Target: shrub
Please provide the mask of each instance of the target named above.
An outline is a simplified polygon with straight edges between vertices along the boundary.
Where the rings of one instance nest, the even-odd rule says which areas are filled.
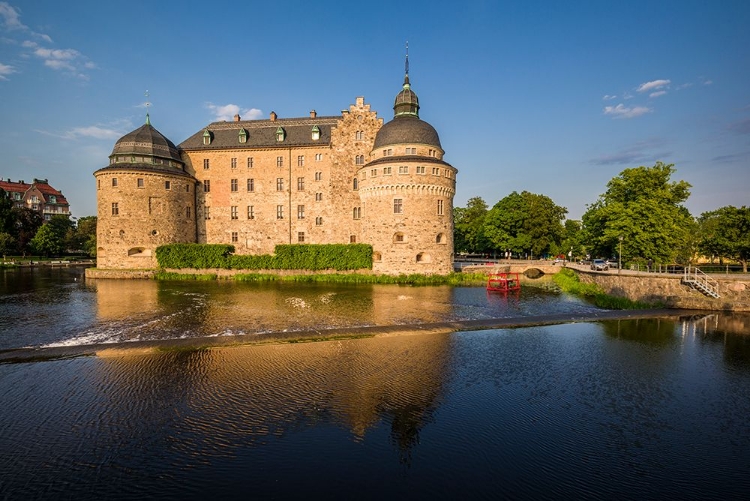
[[[156,252],[157,262],[161,268],[175,268],[179,269],[184,268],[202,269],[211,268],[228,268],[229,262],[227,258],[235,251],[234,246],[222,244],[169,244],[157,247]]]

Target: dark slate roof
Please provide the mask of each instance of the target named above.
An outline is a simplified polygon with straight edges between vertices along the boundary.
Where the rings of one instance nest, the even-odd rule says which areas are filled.
[[[146,123],[137,129],[127,134],[118,140],[113,149],[112,155],[147,155],[174,160],[183,163],[176,146],[149,123]]]
[[[402,115],[396,117],[381,127],[376,136],[373,149],[377,149],[388,145],[397,144],[424,144],[438,147],[442,149],[437,131],[428,123],[415,116],[407,115]]]
[[[197,132],[181,143],[179,147],[184,150],[206,150],[240,148],[283,148],[305,146],[329,145],[331,141],[331,130],[337,123],[340,117],[298,118],[267,120],[250,120],[227,122],[215,122],[210,124],[205,128]],[[320,140],[312,141],[312,126],[317,126],[320,132]],[[207,129],[212,136],[211,144],[203,145],[203,135]],[[285,139],[281,142],[277,141],[276,132],[280,126],[285,132]],[[247,139],[245,143],[239,143],[239,133],[242,128],[247,132]]]
[[[158,165],[146,163],[128,163],[124,162],[122,163],[109,165],[94,172],[95,175],[101,172],[110,171],[139,171],[151,173],[159,173],[166,174],[194,179],[191,175],[182,170],[164,165]]]

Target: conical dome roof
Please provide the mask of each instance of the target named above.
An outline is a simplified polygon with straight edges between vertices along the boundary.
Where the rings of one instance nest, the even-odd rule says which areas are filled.
[[[117,141],[113,149],[111,157],[118,155],[136,155],[162,158],[176,161],[182,163],[178,149],[172,142],[151,125],[147,117],[146,123],[137,129],[125,135]]]
[[[405,77],[404,83],[401,91],[396,96],[393,109],[394,109],[394,116],[396,117],[404,115],[409,115],[418,117],[419,105],[418,98],[415,92],[411,89],[408,74]]]

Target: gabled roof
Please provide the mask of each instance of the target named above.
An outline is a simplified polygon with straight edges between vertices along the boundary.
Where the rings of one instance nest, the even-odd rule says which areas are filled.
[[[282,148],[308,146],[330,145],[331,139],[331,131],[336,125],[340,117],[297,118],[266,120],[248,120],[228,122],[215,122],[200,130],[178,145],[181,150],[206,150],[260,148]],[[316,125],[321,137],[317,140],[312,140],[312,130]],[[280,126],[284,132],[284,141],[278,141],[276,133]],[[247,135],[245,144],[239,142],[240,131],[244,129]],[[210,144],[204,144],[203,136],[207,130],[211,138]]]
[[[18,182],[6,181],[0,180],[0,187],[6,192],[16,192],[25,194],[30,190],[35,188],[37,190],[42,194],[45,202],[50,203],[49,196],[55,196],[56,200],[55,203],[59,205],[69,205],[63,194],[58,190],[49,185],[47,180],[34,179],[33,183]]]

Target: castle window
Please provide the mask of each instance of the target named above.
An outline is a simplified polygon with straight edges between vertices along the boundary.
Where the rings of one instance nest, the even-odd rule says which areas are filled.
[[[423,166],[417,166],[416,169],[416,173],[419,174],[425,174],[425,167]]]
[[[322,201],[323,195],[323,194],[319,192],[315,194],[315,200],[318,201]]]
[[[353,180],[353,190],[358,190],[358,178],[355,177]]]
[[[136,157],[135,156],[131,156],[130,158],[130,162],[133,163],[135,163],[136,159]]]
[[[382,261],[382,254],[379,252],[373,252],[372,256],[373,262],[378,262]]]
[[[316,141],[320,139],[320,131],[317,125],[312,127],[311,136],[312,140]]]
[[[233,243],[237,243],[238,241],[238,232],[231,232],[231,242]]]
[[[283,128],[279,126],[276,131],[276,138],[277,142],[283,142],[285,138],[285,132]]]
[[[254,164],[253,158],[254,157],[247,157],[247,168],[253,168],[253,162]]]
[[[208,170],[209,168],[209,159],[203,159],[203,166],[204,170]]]
[[[321,226],[323,222],[323,218],[321,217],[316,217],[315,222],[316,226]]]
[[[282,178],[277,178],[276,183],[276,187],[277,191],[283,191],[284,189],[284,179]]]
[[[206,145],[210,145],[212,140],[212,136],[211,132],[207,129],[206,128],[203,134],[203,144]]]
[[[364,155],[357,155],[355,158],[355,164],[358,165],[364,165]]]
[[[403,212],[403,200],[399,198],[398,199],[394,199],[394,214],[402,214]]]
[[[315,161],[318,162],[322,161],[323,154],[322,153],[318,153],[316,154],[315,155]]]
[[[303,232],[298,232],[298,243],[304,243],[305,241],[305,233]]]
[[[283,167],[283,157],[281,156],[277,156],[276,163],[277,163],[277,167]]]
[[[304,165],[304,155],[299,155],[297,158],[297,163],[298,167],[303,167]]]
[[[431,257],[429,254],[425,253],[420,253],[416,255],[416,262],[421,263],[430,263],[431,261]]]
[[[119,207],[117,202],[113,202],[111,206],[112,215],[114,216],[118,216],[119,214]]]
[[[190,185],[188,184],[185,185],[186,191],[187,192],[189,193],[190,191]]]
[[[355,140],[360,141],[364,139],[364,135],[363,131],[356,131],[355,134]]]
[[[140,188],[144,188],[144,179],[142,178],[138,178],[137,181],[137,187]]]
[[[238,180],[235,178],[234,178],[230,180],[230,191],[233,192],[237,192],[238,190]]]
[[[304,219],[305,217],[305,206],[303,205],[298,205],[297,208],[297,219]]]
[[[203,191],[206,192],[210,192],[210,181],[211,180],[207,179],[203,181]]]
[[[432,175],[439,176],[440,174],[440,169],[436,167],[433,167],[432,170]]]
[[[316,172],[315,175],[315,181],[321,181],[322,179],[322,172]]]
[[[405,149],[405,153],[408,155],[415,155],[416,153],[416,148],[414,147],[408,147]]]
[[[165,181],[165,190],[171,190],[171,182],[169,181]]]
[[[247,191],[249,192],[253,192],[254,190],[254,179],[252,178],[248,178],[247,181]]]
[[[437,215],[444,215],[444,200],[437,200]]]
[[[443,233],[439,233],[436,237],[436,243],[439,244],[444,244],[447,242],[444,234]]]
[[[186,218],[189,219],[191,218],[191,207],[189,206],[187,207],[186,208]]]
[[[247,206],[247,218],[250,219],[254,219],[254,206]]]
[[[246,143],[247,139],[247,131],[243,128],[241,128],[238,134],[238,137],[239,143]]]
[[[392,173],[392,167],[390,166],[388,166],[383,168],[383,174],[386,175],[391,175]]]
[[[206,220],[210,220],[210,207],[204,205],[203,209],[204,215],[204,219]]]
[[[230,161],[230,165],[232,169],[236,169],[237,165],[237,159],[236,157],[232,157]]]
[[[356,236],[354,235],[350,235],[350,243],[356,243]]]
[[[236,220],[238,219],[238,207],[236,206],[231,206],[230,210],[231,215],[231,219]]]
[[[354,207],[353,210],[353,219],[355,220],[359,220],[361,217],[361,207]]]
[[[395,234],[394,233],[393,242],[396,243],[403,243],[405,240],[404,234],[399,232]]]
[[[391,156],[393,153],[392,149],[390,148],[386,149],[383,149],[383,156]]]
[[[305,187],[304,186],[304,177],[298,177],[297,180],[297,190],[300,191],[304,191]]]
[[[276,214],[277,219],[282,219],[284,218],[284,214],[283,209],[284,211],[284,206],[282,205],[277,205],[276,209],[277,211],[277,216]]]
[[[399,166],[399,174],[408,174],[408,166]]]
[[[118,185],[118,179],[116,178],[112,178],[112,185],[113,187],[117,187]]]
[[[97,189],[101,189],[101,179],[98,179],[97,182]]]
[[[371,169],[371,177],[376,177],[377,175],[377,169]]]

